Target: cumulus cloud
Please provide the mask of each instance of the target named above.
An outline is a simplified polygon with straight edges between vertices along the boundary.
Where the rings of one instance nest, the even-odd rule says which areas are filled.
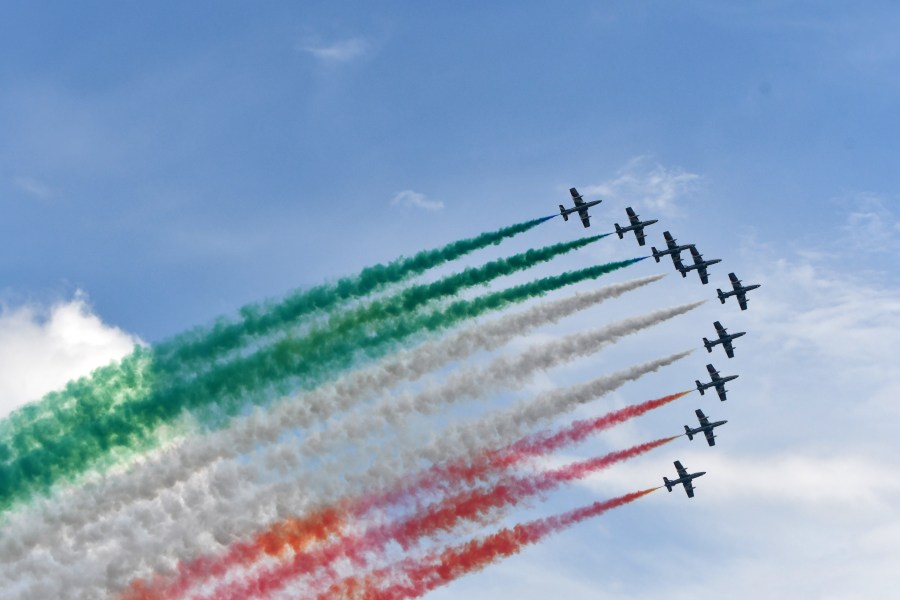
[[[361,57],[365,55],[369,48],[369,44],[365,39],[357,37],[328,44],[308,44],[301,46],[302,49],[321,61],[337,63],[340,62],[347,62]]]
[[[121,358],[128,354],[141,340],[105,323],[92,312],[85,295],[79,292],[71,300],[60,302],[49,307],[41,307],[30,305],[0,309],[0,416],[5,415],[17,407],[39,398],[47,392],[61,388],[68,380],[87,375],[94,369]]]
[[[445,207],[443,201],[428,199],[424,194],[410,190],[405,190],[396,194],[391,201],[391,206],[399,206],[411,208],[417,208],[432,211],[442,210]]]
[[[666,167],[654,162],[648,156],[639,156],[628,162],[623,168],[619,169],[613,178],[599,184],[584,188],[587,195],[597,195],[626,203],[636,207],[644,207],[664,215],[672,215],[677,213],[677,202],[691,192],[699,182],[700,176],[678,167]]]

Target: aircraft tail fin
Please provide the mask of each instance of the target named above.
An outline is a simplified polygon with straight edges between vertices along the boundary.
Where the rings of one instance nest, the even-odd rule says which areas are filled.
[[[705,390],[699,380],[695,380],[696,385],[700,395],[704,395],[705,394]]]
[[[568,215],[565,211],[565,207],[561,204],[559,205],[560,213],[565,221],[569,220],[568,219]]]
[[[712,346],[708,339],[704,337],[703,340],[704,345],[708,352],[712,353]]]
[[[622,229],[618,223],[615,223],[614,226],[619,239],[623,239],[624,237],[624,233]]]
[[[717,288],[717,294],[722,304],[725,304],[726,300],[722,290]]]
[[[686,425],[684,426],[685,432],[689,440],[693,440],[693,434],[689,427]]]
[[[659,263],[661,258],[659,253],[655,247],[651,247],[652,254],[654,259],[656,263]]]
[[[670,492],[672,491],[672,482],[669,481],[667,477],[663,477],[665,488]]]

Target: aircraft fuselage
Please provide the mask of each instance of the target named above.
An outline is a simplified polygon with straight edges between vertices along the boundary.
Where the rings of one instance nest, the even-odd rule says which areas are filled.
[[[590,207],[600,204],[603,200],[598,200],[594,201],[586,202],[581,205],[566,209],[561,207],[560,215],[566,215],[578,212],[584,210],[586,210]]]
[[[695,479],[700,477],[706,474],[706,472],[696,472],[694,473],[690,473],[678,478],[673,480],[669,480],[668,478],[664,477],[664,484],[668,491],[671,491],[674,486],[682,484],[689,483]]]
[[[748,286],[740,286],[736,289],[729,291],[721,293],[721,297],[725,298],[747,292],[761,287],[761,283]]]
[[[681,270],[684,272],[688,272],[693,270],[697,270],[721,262],[721,259],[713,259],[711,260],[706,260],[701,262],[683,266]]]

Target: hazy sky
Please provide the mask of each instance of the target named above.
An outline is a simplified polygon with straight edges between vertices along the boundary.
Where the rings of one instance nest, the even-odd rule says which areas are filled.
[[[899,452],[900,314],[898,187],[900,180],[900,9],[894,3],[780,2],[571,2],[362,3],[358,2],[6,3],[0,19],[0,340],[0,369],[8,396],[36,393],[22,374],[59,386],[86,352],[100,365],[138,339],[151,343],[252,302],[356,271],[363,266],[555,211],[571,186],[606,201],[593,210],[596,231],[608,231],[629,206],[660,222],[647,232],[657,246],[664,228],[723,264],[712,267],[710,286],[673,274],[630,298],[590,312],[590,324],[679,302],[712,300],[696,313],[605,351],[600,360],[565,368],[535,382],[534,390],[575,382],[621,365],[687,348],[699,348],[686,362],[628,388],[586,414],[688,388],[710,359],[723,374],[740,373],[727,403],[696,394],[573,452],[567,459],[679,432],[698,406],[713,418],[728,418],[715,449],[685,439],[512,515],[514,520],[565,510],[598,497],[657,484],[676,458],[706,472],[693,501],[664,491],[555,537],[517,557],[432,594],[434,598],[520,598],[781,597],[870,598],[900,586]],[[610,239],[538,270],[539,275],[640,254],[634,240]],[[468,263],[584,234],[579,224],[556,219],[502,247],[466,259]],[[698,344],[717,318],[732,330],[748,330],[731,362]],[[714,300],[729,271],[764,287],[752,294],[749,312]],[[670,264],[645,261],[616,279],[672,270]],[[550,331],[555,335],[582,326],[576,319]]]

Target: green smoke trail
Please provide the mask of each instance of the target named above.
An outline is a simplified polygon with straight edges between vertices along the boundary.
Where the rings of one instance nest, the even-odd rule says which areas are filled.
[[[62,391],[49,393],[40,401],[25,406],[0,421],[0,461],[9,460],[13,453],[21,453],[35,446],[35,440],[59,434],[65,413],[76,406],[88,420],[109,411],[113,405],[145,397],[155,378],[164,378],[169,381],[176,377],[190,378],[223,354],[237,350],[253,338],[273,332],[316,312],[326,311],[346,301],[362,297],[458,258],[523,233],[553,217],[542,217],[453,242],[440,248],[422,251],[410,257],[401,257],[387,264],[379,264],[363,269],[358,275],[293,293],[280,301],[245,306],[238,311],[242,319],[235,321],[221,319],[211,326],[195,329],[148,349],[137,349],[118,363],[99,368],[88,377],[71,382]],[[29,428],[41,434],[31,436],[26,432]],[[47,424],[37,423],[48,418]]]
[[[0,510],[37,492],[46,492],[59,479],[71,479],[93,465],[112,449],[147,447],[152,441],[155,428],[176,418],[184,410],[195,411],[213,403],[218,417],[234,415],[249,399],[256,401],[266,397],[261,391],[287,381],[295,388],[313,386],[358,363],[361,358],[381,356],[420,330],[429,331],[448,327],[473,315],[473,310],[485,312],[528,297],[528,293],[540,294],[547,290],[539,285],[535,287],[519,286],[496,294],[510,293],[506,301],[502,295],[492,295],[472,301],[459,301],[446,308],[447,317],[423,318],[410,312],[430,301],[520,270],[596,241],[604,236],[595,236],[524,253],[492,262],[476,269],[469,269],[430,284],[414,286],[394,296],[351,311],[333,316],[325,326],[312,330],[302,338],[287,338],[262,349],[254,354],[217,367],[186,384],[157,389],[147,398],[136,402],[117,404],[110,413],[80,424],[69,431],[42,429],[45,436],[40,443],[0,467]],[[559,277],[558,283],[552,277],[544,284],[558,287],[632,264],[635,260],[602,265]],[[389,327],[372,327],[385,318],[390,321]],[[283,385],[275,390],[283,394],[289,387]]]
[[[441,248],[423,251],[408,258],[400,258],[385,265],[380,264],[363,269],[357,276],[344,278],[332,283],[297,292],[274,304],[270,303],[249,305],[240,309],[241,320],[234,322],[219,320],[211,329],[187,333],[159,346],[154,354],[154,364],[166,364],[167,368],[188,368],[197,361],[206,363],[212,353],[218,355],[242,346],[250,338],[265,335],[310,314],[329,310],[344,301],[365,296],[373,292],[461,257],[527,231],[553,217],[543,217],[451,243]]]

